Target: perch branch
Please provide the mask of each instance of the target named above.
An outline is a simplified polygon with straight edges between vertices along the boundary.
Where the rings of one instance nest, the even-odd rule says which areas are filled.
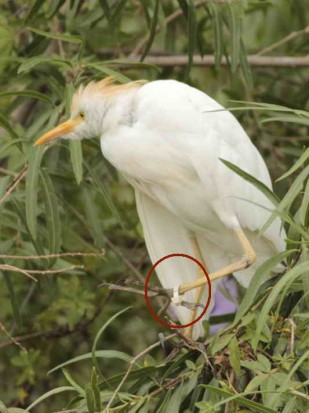
[[[247,58],[249,65],[255,67],[309,67],[309,56],[269,56],[249,55]],[[148,55],[143,62],[150,64],[163,67],[186,66],[188,62],[188,55],[168,55],[154,56]],[[202,57],[199,55],[194,55],[193,60],[193,65],[197,66],[208,67],[215,66],[215,59],[213,55],[206,55]],[[125,69],[126,63],[130,64],[139,62],[140,56],[135,56],[133,57],[129,57],[125,59],[114,60],[112,64]],[[224,56],[222,59],[221,65],[226,66],[229,64]]]
[[[134,366],[137,361],[142,357],[148,353],[155,348],[161,345],[163,340],[163,342],[167,341],[176,336],[176,332],[162,339],[151,345],[133,358],[131,361],[129,366],[121,381],[114,392],[106,407],[103,411],[103,413],[109,413],[110,408],[117,395],[122,387]]]

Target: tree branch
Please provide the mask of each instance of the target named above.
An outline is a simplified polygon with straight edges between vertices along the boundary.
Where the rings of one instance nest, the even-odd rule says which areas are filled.
[[[291,57],[293,56],[269,56],[249,55],[247,58],[249,65],[255,67],[309,67],[309,56]],[[148,55],[143,62],[161,67],[186,66],[188,62],[188,56],[184,55],[154,56]],[[206,55],[202,58],[199,54],[193,57],[193,66],[210,67],[215,66],[215,59],[213,55]],[[138,63],[140,59],[140,56],[135,56],[133,57],[129,57],[125,59],[114,60],[112,64],[125,69],[127,62],[128,66],[134,63]],[[226,66],[229,64],[224,56],[221,63],[222,66]]]

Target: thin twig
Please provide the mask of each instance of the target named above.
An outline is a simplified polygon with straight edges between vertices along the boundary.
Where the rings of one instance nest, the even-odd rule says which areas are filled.
[[[183,15],[183,11],[182,9],[178,9],[175,11],[167,16],[162,26],[158,25],[155,30],[156,35],[163,27],[165,27]],[[132,58],[132,57],[136,58],[137,55],[142,54],[142,51],[146,45],[148,41],[148,35],[142,39],[130,54],[129,57]],[[222,4],[228,2],[225,0],[202,0],[197,2],[194,6],[197,8],[208,3],[220,3]]]
[[[6,264],[0,264],[0,270],[5,271],[16,272],[21,273],[25,275],[32,280],[32,281],[37,282],[37,279],[30,274],[28,270],[26,270],[19,268],[15,266],[13,266]]]
[[[11,335],[7,330],[0,320],[0,328],[7,337],[9,338],[10,342],[11,343],[19,347],[23,352],[27,352],[26,348],[17,340],[13,337]]]
[[[27,171],[27,165],[25,165],[18,175],[15,178],[12,183],[8,188],[0,200],[0,206],[8,197],[16,188],[20,182],[25,176]]]
[[[134,366],[137,361],[142,357],[148,353],[155,348],[161,345],[162,341],[163,340],[160,340],[155,343],[151,345],[136,356],[132,359],[126,372],[121,381],[114,392],[106,407],[103,412],[104,413],[109,413],[109,410],[116,397],[126,380]],[[176,336],[176,333],[175,333],[168,336],[163,339],[164,342]]]
[[[304,29],[297,31],[292,32],[288,35],[276,42],[264,48],[257,53],[258,56],[260,56],[274,50],[276,48],[292,40],[304,34],[309,34],[309,25],[304,28]]]
[[[1,255],[0,253],[0,259],[22,259],[24,260],[41,259],[60,258],[65,257],[86,256],[91,256],[95,257],[105,255],[105,251],[104,249],[99,253],[91,253],[73,252],[69,252],[56,254],[38,255],[34,256],[10,255]]]

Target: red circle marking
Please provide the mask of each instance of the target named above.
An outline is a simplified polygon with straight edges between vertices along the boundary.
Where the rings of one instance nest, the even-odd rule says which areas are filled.
[[[203,317],[207,310],[210,304],[212,292],[211,286],[211,282],[207,271],[201,263],[197,259],[190,255],[186,254],[178,253],[174,253],[176,254],[171,254],[164,256],[157,261],[151,268],[148,273],[145,281],[144,292],[145,301],[148,309],[153,318],[157,321],[163,325],[173,329],[177,329],[189,327],[193,325],[199,321]],[[209,294],[207,300],[204,310],[202,312],[196,319],[189,323],[182,325],[171,324],[166,322],[159,317],[157,315],[153,310],[150,304],[148,293],[148,286],[150,278],[153,273],[158,265],[162,262],[173,257],[183,257],[189,259],[197,264],[202,270],[205,276],[207,281]]]

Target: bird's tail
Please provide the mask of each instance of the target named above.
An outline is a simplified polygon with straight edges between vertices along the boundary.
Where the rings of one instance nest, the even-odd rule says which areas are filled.
[[[153,263],[165,256],[171,254],[179,253],[183,254],[194,255],[188,233],[178,218],[157,203],[148,196],[139,190],[136,190],[136,199],[138,212],[143,228],[145,240],[150,257]],[[174,257],[163,261],[157,266],[156,271],[161,284],[165,288],[171,288],[194,280],[197,276],[198,265],[195,262],[183,257]],[[212,266],[212,262],[224,266],[225,264],[218,255],[218,248],[216,248],[203,238],[199,237],[198,241],[203,252],[205,261],[208,265]],[[182,306],[172,306],[181,324],[186,324],[190,321],[191,313],[189,309]],[[204,335],[202,320],[194,325],[193,332],[193,340]],[[196,295],[196,290],[188,291],[184,296],[184,300],[193,303]],[[201,303],[205,304],[209,293],[206,285],[201,299]],[[213,306],[213,299],[204,317],[208,317]],[[196,317],[201,313],[202,309],[198,308]],[[215,285],[212,285],[213,295]]]

